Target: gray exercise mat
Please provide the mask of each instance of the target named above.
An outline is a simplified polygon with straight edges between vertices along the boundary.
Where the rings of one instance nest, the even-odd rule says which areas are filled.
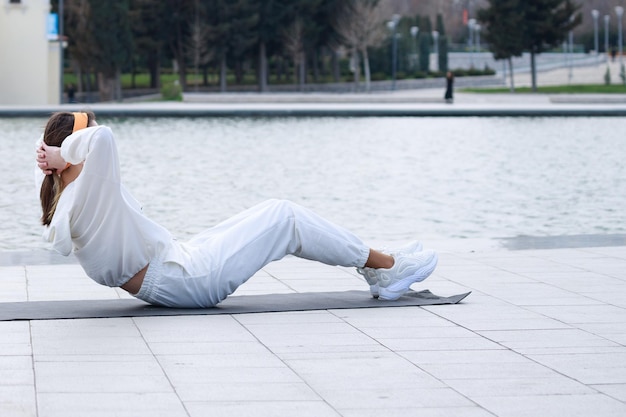
[[[108,318],[154,316],[201,315],[230,314],[317,310],[412,306],[419,306],[458,303],[470,294],[470,292],[448,297],[438,296],[427,290],[417,292],[411,291],[396,301],[384,301],[372,298],[368,291],[318,292],[231,296],[214,308],[198,309],[188,309],[157,307],[135,299],[40,301],[0,303],[0,321],[92,318]]]

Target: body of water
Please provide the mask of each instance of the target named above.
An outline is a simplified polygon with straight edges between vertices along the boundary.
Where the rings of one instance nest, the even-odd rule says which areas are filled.
[[[145,213],[182,240],[252,205],[269,198],[291,199],[354,231],[366,241],[395,243],[415,239],[515,237],[521,235],[546,236],[574,234],[614,234],[626,232],[626,120],[619,118],[212,118],[99,119],[114,130],[118,143],[123,181],[143,204]],[[46,119],[0,119],[0,139],[6,178],[0,182],[0,250],[28,250],[48,247],[41,239],[40,208],[34,184],[34,143],[42,132]]]

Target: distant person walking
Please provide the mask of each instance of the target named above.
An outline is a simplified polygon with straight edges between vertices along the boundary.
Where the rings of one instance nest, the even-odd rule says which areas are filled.
[[[75,96],[75,88],[73,84],[69,84],[67,87],[67,92],[68,102],[71,103],[76,103]]]
[[[445,98],[446,103],[453,103],[453,92],[454,86],[453,88],[454,80],[454,74],[450,71],[448,71],[446,75],[446,89],[444,98]]]

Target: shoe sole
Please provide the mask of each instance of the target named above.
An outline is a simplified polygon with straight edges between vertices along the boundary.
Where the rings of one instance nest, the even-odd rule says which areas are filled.
[[[399,281],[387,287],[380,287],[378,299],[388,301],[394,301],[398,299],[407,292],[408,292],[412,284],[423,281],[430,276],[436,267],[438,262],[438,255],[434,252],[430,260],[414,274]]]
[[[373,298],[379,298],[379,288],[378,284],[374,284],[376,285],[370,285],[370,292]]]

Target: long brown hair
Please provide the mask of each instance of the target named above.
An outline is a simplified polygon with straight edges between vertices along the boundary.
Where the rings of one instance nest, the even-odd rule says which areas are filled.
[[[43,225],[47,226],[51,223],[59,199],[63,190],[63,184],[59,175],[55,172],[45,177],[42,184],[40,192],[40,197],[42,209],[42,215],[41,220]],[[43,140],[46,145],[60,147],[63,142],[72,132],[74,124],[74,117],[73,113],[67,112],[59,112],[52,115],[48,121],[45,128]],[[85,112],[88,117],[88,125],[95,119],[95,115],[91,112]]]

